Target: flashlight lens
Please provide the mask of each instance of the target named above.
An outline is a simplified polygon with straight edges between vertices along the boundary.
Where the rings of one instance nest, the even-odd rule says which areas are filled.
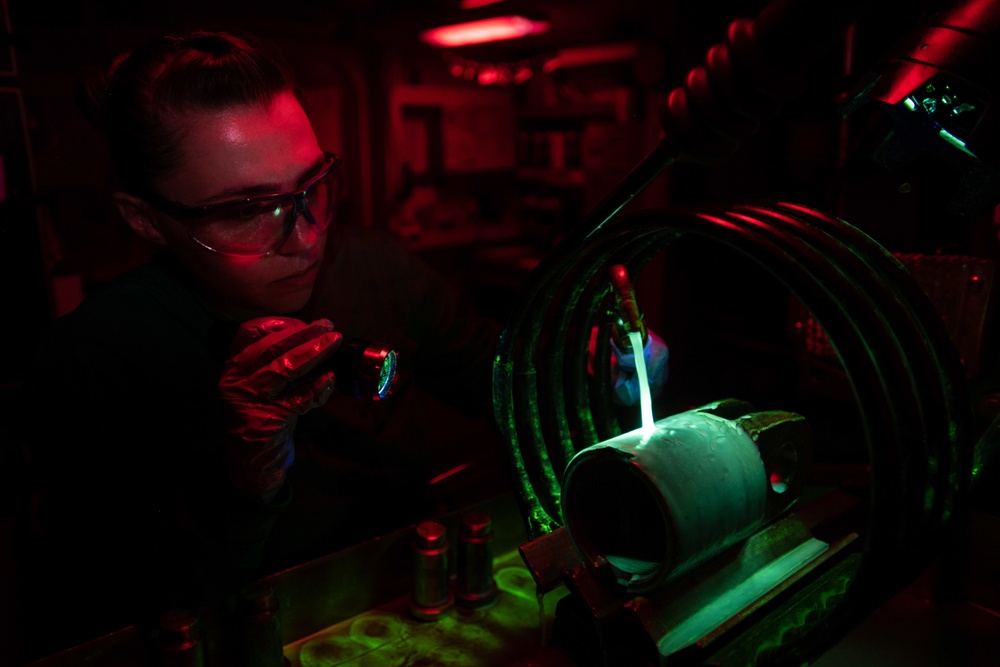
[[[392,348],[387,345],[358,339],[353,339],[342,344],[326,366],[335,372],[337,389],[356,398],[366,400],[383,400],[389,397],[394,388],[398,357]]]
[[[396,355],[393,350],[389,350],[384,359],[381,366],[377,386],[377,392],[380,399],[385,399],[391,391],[396,368]]]

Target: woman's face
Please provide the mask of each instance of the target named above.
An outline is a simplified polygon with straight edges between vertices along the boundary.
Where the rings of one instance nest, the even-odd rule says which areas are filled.
[[[192,112],[181,117],[183,158],[180,167],[155,184],[161,196],[189,206],[216,204],[249,196],[297,191],[326,162],[313,129],[300,104],[291,93],[281,93],[267,106],[240,107],[223,111]],[[304,306],[310,297],[324,251],[326,231],[320,232],[301,215],[289,239],[272,254],[262,257],[232,257],[209,251],[192,240],[183,224],[165,214],[154,213],[156,227],[172,251],[204,289],[207,299],[225,316],[240,320],[255,316],[293,313]]]

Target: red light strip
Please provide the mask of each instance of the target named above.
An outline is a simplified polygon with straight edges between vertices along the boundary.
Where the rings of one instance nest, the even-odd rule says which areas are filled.
[[[471,9],[498,3],[503,0],[461,0],[460,5],[460,9]]]

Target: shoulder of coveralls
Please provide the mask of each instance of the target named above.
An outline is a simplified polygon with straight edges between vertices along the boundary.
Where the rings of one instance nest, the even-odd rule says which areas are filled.
[[[375,228],[351,225],[338,228],[330,240],[324,276],[319,282],[316,303],[335,303],[344,304],[352,300],[344,291],[362,298],[370,305],[405,309],[413,304],[413,295],[422,293],[433,274],[429,267],[414,253],[387,231]]]
[[[68,353],[75,349],[103,349],[120,352],[123,359],[128,359],[130,352],[140,353],[158,345],[172,345],[179,331],[186,331],[202,337],[207,336],[215,321],[208,310],[172,269],[170,261],[158,257],[117,277],[91,294],[74,310],[55,321],[42,336],[40,352],[44,355]]]
[[[213,413],[209,409],[217,398],[216,386],[228,346],[213,345],[211,318],[204,306],[183,283],[155,261],[120,276],[90,296],[72,312],[59,319],[39,341],[31,369],[26,380],[26,389],[46,427],[38,440],[54,442],[67,436],[65,430],[82,434],[108,451],[128,450],[138,437],[147,442],[200,442]],[[172,415],[188,415],[186,419],[173,419]]]

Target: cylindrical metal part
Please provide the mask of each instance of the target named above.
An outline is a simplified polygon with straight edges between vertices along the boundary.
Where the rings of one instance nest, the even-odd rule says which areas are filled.
[[[612,331],[620,348],[627,349],[632,346],[627,334],[636,332],[641,333],[644,344],[648,337],[648,333],[641,309],[636,298],[635,291],[626,267],[617,263],[610,268],[610,275],[613,293],[620,318],[620,323],[616,323]]]
[[[274,585],[264,579],[249,586],[241,595],[241,647],[243,651],[243,664],[247,667],[284,667],[288,662],[284,655],[279,609],[280,603]]]
[[[160,625],[160,664],[164,667],[202,667],[206,664],[205,649],[205,644],[202,637],[202,630],[199,616],[197,612],[185,609],[177,609],[166,612],[161,618]]]
[[[565,474],[562,496],[566,525],[577,550],[591,564],[607,562],[620,583],[635,593],[649,591],[755,532],[775,510],[788,507],[788,498],[779,504],[770,496],[789,493],[790,484],[770,485],[770,473],[755,440],[742,426],[746,417],[734,421],[694,409],[658,421],[654,429],[632,431],[582,450],[570,461]],[[788,413],[775,413],[804,424],[802,417]],[[789,431],[776,428],[772,432],[786,439]],[[772,427],[780,420],[770,419],[767,423]]]
[[[449,586],[448,541],[446,528],[443,524],[433,521],[424,521],[416,526],[413,543],[414,557],[414,573],[413,594],[410,605],[411,611],[416,618],[429,621],[435,620],[453,604],[454,596]]]
[[[389,346],[383,343],[354,339],[343,343],[333,356],[323,367],[336,372],[335,385],[339,391],[359,399],[368,400],[384,400],[391,395],[396,379],[397,353]]]
[[[469,608],[481,608],[490,606],[497,601],[498,591],[493,572],[493,550],[492,545],[493,531],[491,518],[486,513],[475,511],[462,514],[459,533],[456,594],[457,605]]]

